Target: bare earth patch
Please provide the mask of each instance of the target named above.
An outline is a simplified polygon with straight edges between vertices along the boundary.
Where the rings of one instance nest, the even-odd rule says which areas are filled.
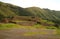
[[[54,30],[42,29],[27,29],[19,28],[21,29],[16,29],[4,30],[0,30],[0,39],[60,39],[60,36],[54,34],[57,32]]]

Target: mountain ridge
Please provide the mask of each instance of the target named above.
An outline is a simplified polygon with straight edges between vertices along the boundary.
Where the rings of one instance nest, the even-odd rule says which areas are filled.
[[[47,9],[42,9],[38,7],[34,7],[24,8],[17,6],[16,6],[12,4],[1,2],[0,3],[0,19],[3,17],[7,17],[20,16],[30,16],[42,18],[42,19],[52,21],[58,23],[60,23],[60,11],[58,11]]]

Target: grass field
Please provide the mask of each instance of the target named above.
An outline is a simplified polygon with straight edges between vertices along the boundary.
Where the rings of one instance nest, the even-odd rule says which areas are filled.
[[[29,30],[38,29],[48,29],[46,30],[51,29],[49,30],[53,29],[51,30],[56,30],[57,34],[60,34],[60,30],[59,32],[60,29],[55,28],[57,27],[52,26],[48,27],[48,26],[39,25],[38,23],[38,25],[30,26],[24,26],[16,24],[8,23],[6,23],[2,24],[4,23],[0,24],[0,30],[11,29],[15,28],[18,29],[25,29]],[[29,34],[36,34],[37,32],[36,33],[30,32],[26,33]],[[37,33],[46,34],[43,32],[44,33],[39,32]]]
[[[59,32],[60,29],[58,29],[54,27],[49,27],[51,28],[44,26],[40,25],[28,26],[22,26],[17,24],[7,23],[9,24],[4,23],[6,24],[0,24],[0,39],[41,39],[39,38],[44,39],[60,39],[60,30]]]

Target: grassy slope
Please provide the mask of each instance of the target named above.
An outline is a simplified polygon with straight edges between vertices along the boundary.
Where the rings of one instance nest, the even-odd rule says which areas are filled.
[[[1,2],[0,3],[0,13],[1,15],[6,17],[11,16],[16,16],[16,14],[12,11],[11,11],[7,5]]]
[[[47,9],[42,9],[38,7],[34,7],[24,8],[10,4],[6,3],[0,2],[0,16],[8,17],[11,16],[17,16],[15,15],[22,16],[37,16],[41,18],[46,19],[51,21],[60,22],[60,11],[51,10]]]
[[[5,17],[14,16],[18,15],[19,17],[19,15],[22,16],[32,16],[32,14],[27,11],[23,8],[22,7],[18,7],[18,6],[6,3],[0,2],[0,14]]]
[[[47,9],[43,9],[36,7],[28,7],[30,8],[26,8],[26,10],[34,14],[34,15],[44,19],[46,19],[50,21],[60,22],[60,11],[56,11]]]

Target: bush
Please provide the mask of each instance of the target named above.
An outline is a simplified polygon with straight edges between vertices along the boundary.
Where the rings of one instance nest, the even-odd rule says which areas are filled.
[[[0,24],[0,29],[6,29],[13,28],[17,28],[18,26],[18,25],[10,23],[5,24],[1,23],[3,24]]]
[[[48,26],[45,28],[50,29],[58,29],[56,27],[52,26]]]

